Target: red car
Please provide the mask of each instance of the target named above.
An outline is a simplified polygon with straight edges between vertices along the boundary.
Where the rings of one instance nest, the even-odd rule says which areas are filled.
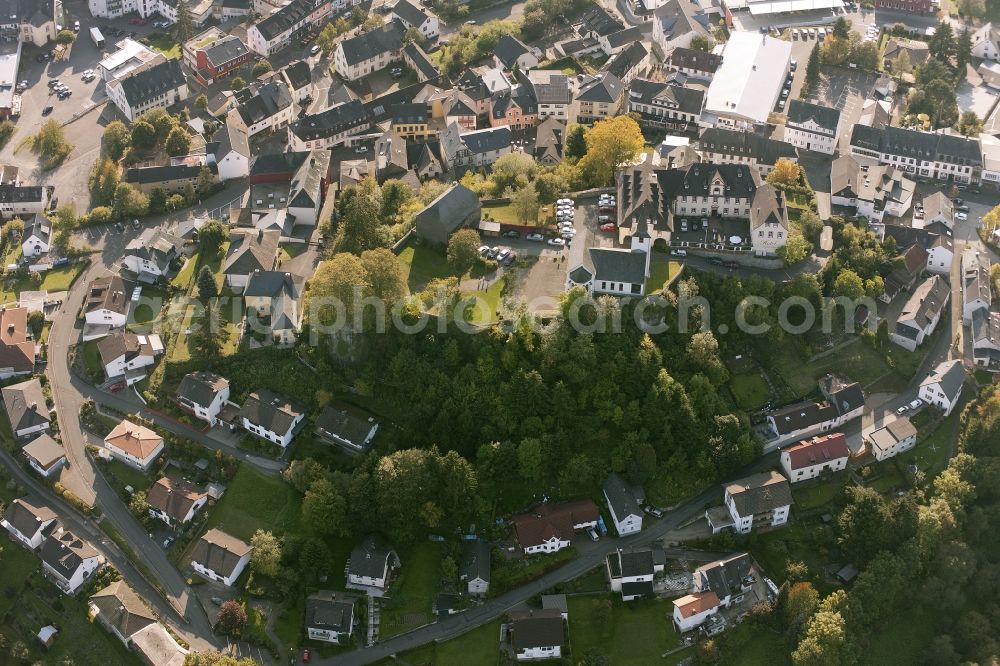
[[[112,393],[118,393],[125,389],[125,385],[121,383],[117,383],[110,386],[109,388]]]
[[[609,222],[600,226],[600,230],[603,232],[611,232],[615,231],[616,227],[614,223]]]
[[[137,17],[135,17],[129,20],[129,24],[133,25],[137,25],[140,26],[145,24],[145,20],[141,18]]]
[[[310,663],[311,658],[311,654],[309,649],[303,649],[302,656],[302,662],[305,663]]]

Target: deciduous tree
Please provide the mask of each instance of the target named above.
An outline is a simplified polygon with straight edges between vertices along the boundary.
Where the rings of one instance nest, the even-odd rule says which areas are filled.
[[[449,240],[447,250],[448,261],[457,273],[463,274],[473,266],[478,257],[478,249],[481,243],[478,232],[472,229],[460,229],[453,234]]]
[[[251,538],[250,544],[252,548],[250,563],[252,570],[257,574],[274,578],[280,570],[281,552],[281,542],[269,531],[257,529]]]
[[[109,158],[115,161],[120,160],[131,145],[131,134],[125,124],[119,120],[115,120],[108,124],[103,135],[103,143],[104,149]]]
[[[321,478],[313,482],[307,490],[303,499],[302,510],[303,523],[314,533],[320,535],[346,535],[349,531],[345,522],[346,510],[346,503],[344,499],[327,479]]]
[[[789,186],[796,186],[800,184],[801,174],[801,169],[797,163],[787,159],[781,158],[775,164],[774,168],[767,177],[767,182],[780,185]]]
[[[214,273],[209,265],[203,265],[197,277],[198,296],[203,302],[218,296],[218,290]]]
[[[596,122],[592,128],[587,131],[584,136],[587,148],[586,153],[579,163],[584,177],[591,186],[609,185],[613,181],[615,172],[621,166],[635,159],[644,146],[644,138],[638,124],[631,116],[623,115]]]
[[[190,135],[180,126],[176,126],[172,128],[165,141],[165,149],[168,154],[172,156],[180,156],[185,155],[189,152],[191,143]]]
[[[217,624],[222,631],[228,635],[236,637],[240,636],[247,623],[247,614],[243,605],[238,601],[232,599],[223,602],[220,606],[217,618]]]

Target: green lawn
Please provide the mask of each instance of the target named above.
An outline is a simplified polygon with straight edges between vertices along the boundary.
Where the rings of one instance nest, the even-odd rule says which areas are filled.
[[[40,284],[36,284],[30,277],[11,277],[0,281],[0,304],[10,303],[17,300],[20,293],[26,290],[43,290],[52,293],[67,291],[77,277],[87,267],[87,261],[73,263],[50,270],[44,273]]]
[[[945,469],[947,465],[950,440],[956,423],[961,419],[961,409],[956,408],[949,417],[927,428],[917,426],[918,430],[917,444],[913,449],[898,456],[899,463],[905,467],[912,463],[916,464],[929,480]]]
[[[450,666],[454,664],[462,664],[466,666],[496,666],[500,656],[499,634],[501,621],[496,620],[445,642],[434,643],[400,654],[400,663],[407,663],[413,666]]]
[[[239,332],[237,325],[242,317],[243,309],[243,301],[242,297],[234,296],[228,301],[220,300],[220,311],[222,322],[225,326],[226,340],[222,348],[222,356],[229,356],[237,351],[239,343]],[[193,305],[185,308],[184,318],[171,353],[170,361],[179,362],[190,360],[193,355],[190,346],[190,337],[187,332],[191,326],[192,319],[198,309]]]
[[[745,410],[752,410],[761,407],[769,400],[770,392],[764,378],[758,373],[733,375],[730,379],[730,388],[739,408]]]
[[[825,480],[817,482],[805,482],[809,485],[795,484],[792,489],[795,508],[801,510],[809,510],[829,505],[831,513],[836,513],[833,503],[841,496],[846,480],[846,473],[842,472],[832,476]]]
[[[92,340],[82,343],[81,347],[85,366],[92,376],[102,377],[104,370],[99,351],[98,344],[99,340]]]
[[[160,52],[168,59],[179,59],[181,56],[181,46],[170,35],[154,32],[141,40],[145,44]]]
[[[651,294],[660,291],[666,285],[673,281],[676,276],[680,272],[681,264],[677,262],[652,262],[650,266],[650,277],[646,280],[645,294]]]
[[[398,255],[403,267],[403,271],[408,283],[409,288],[412,293],[422,291],[431,280],[455,276],[454,270],[450,267],[444,254],[425,245],[407,247]]]
[[[518,225],[524,225],[525,223],[519,219],[517,214],[511,204],[491,204],[482,207],[483,217],[493,219],[503,224]],[[544,225],[551,221],[554,215],[553,205],[548,205],[539,207],[538,216],[535,222],[540,225]]]
[[[830,547],[835,544],[835,537],[832,526],[822,524],[818,516],[804,519],[798,519],[793,523],[772,532],[757,535],[750,547],[751,553],[761,566],[766,574],[779,585],[784,581],[787,561],[804,561],[812,572],[820,573],[826,565],[831,563]]]
[[[187,259],[179,272],[175,275],[171,281],[171,285],[177,287],[187,290],[193,282],[195,271],[195,267],[197,263],[198,252],[195,252],[192,256]]]
[[[261,475],[248,465],[243,464],[227,488],[225,494],[212,511],[206,523],[206,529],[216,527],[247,542],[257,529],[269,530],[278,535],[297,532],[299,526],[301,499],[294,489],[280,478]]]
[[[717,638],[718,645],[722,663],[737,664],[741,666],[784,666],[791,663],[790,656],[792,649],[781,635],[768,628],[746,622],[729,629]],[[873,661],[865,663],[913,663],[891,660],[884,662]]]
[[[569,636],[572,654],[580,657],[592,647],[612,658],[612,663],[643,665],[662,663],[661,654],[679,645],[679,639],[671,623],[672,603],[666,600],[642,600],[626,603],[622,602],[618,596],[589,596],[569,597]],[[605,620],[601,615],[599,604],[610,597],[613,601],[613,607],[609,619]]]
[[[439,542],[423,542],[414,547],[409,553],[403,553],[400,557],[402,565],[398,576],[381,606],[381,616],[380,637],[384,638],[401,633],[432,621],[432,604],[440,589],[440,565],[443,548]]]
[[[159,287],[146,285],[142,287],[141,298],[137,306],[133,308],[130,314],[130,325],[137,325],[144,330],[148,330],[147,324],[159,318],[160,314],[167,303],[169,299],[165,291]]]
[[[24,642],[30,653],[29,658],[23,662],[52,664],[73,663],[83,666],[129,665],[141,663],[137,656],[127,650],[119,641],[97,624],[89,620],[86,598],[65,597],[36,571],[41,567],[38,558],[12,542],[5,535],[0,538],[0,569],[3,573],[3,579],[13,592],[0,597],[0,631],[11,646],[17,641]],[[46,653],[34,637],[41,627],[50,624],[57,626],[59,630],[52,647]],[[0,663],[21,663],[13,660],[5,661],[0,657]],[[7,613],[14,608],[18,609],[16,613]]]
[[[775,368],[788,385],[788,394],[781,397],[792,400],[816,392],[818,379],[831,372],[844,378],[859,382],[866,391],[899,391],[905,388],[908,378],[901,371],[890,368],[883,355],[862,340],[810,363],[805,359],[795,345],[787,345],[783,353],[775,359]],[[913,359],[896,356],[901,360],[897,368],[909,368]],[[921,349],[925,351],[930,345],[924,345]],[[877,381],[876,388],[868,388]]]
[[[120,493],[125,494],[124,487],[131,486],[135,492],[142,491],[147,491],[155,480],[149,475],[129,466],[118,460],[113,460],[107,463],[102,463],[102,469],[112,486],[119,490]]]
[[[467,320],[477,324],[488,324],[497,320],[496,313],[498,311],[505,282],[504,278],[497,280],[487,289],[464,293],[461,297],[466,298],[475,297],[475,303],[471,306]]]

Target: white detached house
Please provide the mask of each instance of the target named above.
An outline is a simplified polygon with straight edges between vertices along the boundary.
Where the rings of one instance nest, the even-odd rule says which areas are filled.
[[[74,595],[78,590],[100,566],[102,559],[92,546],[67,530],[59,528],[47,537],[41,545],[40,554],[45,575],[61,589],[65,594]]]
[[[180,384],[177,391],[177,403],[185,410],[214,426],[218,421],[218,416],[224,405],[228,402],[230,395],[230,388],[229,381],[223,377],[207,371],[198,371],[186,374]]]
[[[611,473],[604,484],[603,493],[608,505],[611,516],[619,536],[623,536],[641,531],[643,515],[633,492],[619,475],[615,473]]]
[[[926,403],[935,406],[948,416],[959,402],[965,378],[965,370],[960,359],[942,362],[935,369],[920,385],[918,397]]]
[[[220,582],[227,586],[232,586],[246,567],[250,559],[252,549],[250,545],[224,532],[213,528],[204,534],[196,544],[191,555],[192,559],[191,565],[195,572],[214,581]]]
[[[14,499],[7,508],[0,523],[7,530],[10,535],[29,549],[34,550],[38,549],[44,540],[57,524],[55,513],[49,508],[25,499]]]
[[[32,258],[47,254],[50,248],[51,236],[51,223],[42,214],[36,214],[32,219],[30,223],[25,224],[22,237],[22,253],[25,258]]]
[[[734,531],[741,534],[749,534],[754,526],[779,526],[787,522],[792,502],[790,487],[785,477],[774,471],[752,475],[725,485],[724,503],[730,517]]]

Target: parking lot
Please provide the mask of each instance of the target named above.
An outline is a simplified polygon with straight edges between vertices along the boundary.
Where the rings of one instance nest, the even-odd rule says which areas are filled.
[[[842,68],[827,67],[822,70],[822,76],[808,100],[817,104],[834,108],[841,111],[840,127],[849,128],[856,124],[861,115],[864,103],[873,88],[877,77],[874,73]],[[850,132],[842,132],[839,138],[841,152],[849,152]]]

